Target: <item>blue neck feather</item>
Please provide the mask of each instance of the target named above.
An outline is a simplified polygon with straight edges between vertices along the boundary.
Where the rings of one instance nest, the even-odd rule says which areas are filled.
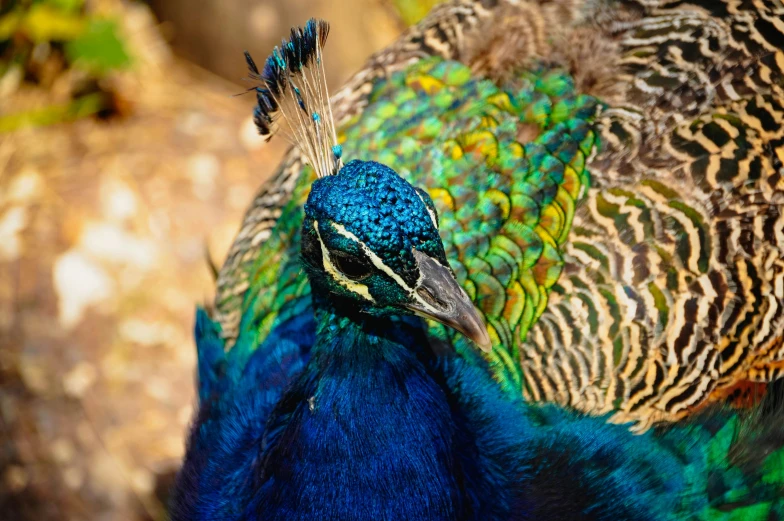
[[[263,483],[254,509],[265,519],[298,520],[312,519],[315,511],[324,519],[393,519],[440,520],[462,518],[467,499],[455,477],[461,473],[455,445],[459,435],[445,391],[428,372],[429,359],[425,349],[419,352],[409,349],[409,344],[425,338],[416,327],[405,327],[404,321],[338,311],[325,299],[316,299],[317,341],[313,348],[311,362],[283,398],[267,423]],[[340,490],[340,502],[333,496]],[[401,507],[409,512],[401,516]]]
[[[227,520],[266,521],[398,519],[412,521],[633,520],[671,519],[671,503],[659,500],[683,489],[682,463],[665,447],[653,443],[650,435],[631,437],[623,426],[606,424],[603,418],[578,417],[556,407],[533,408],[508,398],[482,369],[453,354],[434,355],[420,319],[371,315],[348,311],[348,305],[319,297],[314,288],[316,340],[309,355],[290,342],[285,331],[270,335],[256,351],[242,376],[212,398],[203,398],[176,493],[172,519],[185,521]],[[200,323],[199,348],[206,351],[218,332]]]
[[[282,520],[340,519],[345,520],[394,519],[421,521],[528,519],[521,495],[521,472],[529,421],[517,402],[508,401],[485,372],[455,356],[434,355],[421,320],[413,317],[374,316],[356,311],[332,298],[322,298],[313,290],[317,334],[309,363],[281,398],[266,423],[255,496],[246,515],[248,519]]]
[[[484,371],[456,356],[434,356],[419,319],[374,316],[346,311],[346,307],[314,295],[317,336],[310,362],[281,399],[267,422],[255,494],[245,518],[268,521],[397,519],[412,521],[475,521],[667,519],[665,504],[650,502],[665,490],[672,491],[682,486],[670,453],[653,449],[643,437],[630,437],[623,426],[606,425],[602,418],[578,418],[555,408],[529,409],[521,401],[510,401]]]

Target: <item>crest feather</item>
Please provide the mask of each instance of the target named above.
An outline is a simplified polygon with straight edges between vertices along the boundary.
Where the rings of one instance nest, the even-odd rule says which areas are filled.
[[[256,87],[257,105],[254,111],[254,121],[260,134],[268,139],[280,131],[295,145],[299,147],[319,177],[334,174],[342,167],[342,149],[337,140],[323,66],[322,50],[329,32],[329,24],[322,20],[311,19],[302,27],[294,27],[288,40],[284,39],[279,47],[275,47],[260,71],[249,53],[244,54],[252,77],[262,84]]]

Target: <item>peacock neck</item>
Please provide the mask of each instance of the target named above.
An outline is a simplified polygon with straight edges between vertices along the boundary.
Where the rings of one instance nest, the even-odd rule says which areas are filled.
[[[362,364],[382,362],[405,366],[411,363],[421,366],[428,363],[433,357],[431,350],[427,349],[427,339],[423,329],[421,319],[410,317],[373,315],[363,311],[350,304],[345,304],[340,301],[321,297],[316,293],[313,298],[314,312],[316,324],[316,342],[312,350],[315,367],[320,370],[329,370],[342,362],[348,362],[357,372],[366,369]]]
[[[270,497],[277,498],[275,510],[286,513],[285,519],[312,519],[313,512],[319,512],[321,519],[408,519],[426,521],[459,519],[464,499],[459,487],[454,441],[458,436],[447,394],[430,370],[425,350],[407,343],[424,340],[421,325],[390,317],[376,317],[351,311],[323,299],[314,298],[317,327],[317,339],[310,362],[300,378],[283,399],[268,428],[280,433],[276,446],[269,451],[264,465]],[[293,498],[292,504],[280,505],[280,498]],[[408,511],[401,516],[401,507]]]

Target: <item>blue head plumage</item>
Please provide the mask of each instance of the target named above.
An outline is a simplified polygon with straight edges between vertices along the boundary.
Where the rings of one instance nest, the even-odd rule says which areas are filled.
[[[414,187],[387,166],[378,163],[354,160],[348,163],[337,174],[319,179],[313,184],[305,209],[305,220],[303,224],[303,255],[312,283],[319,289],[338,296],[348,297],[370,313],[400,312],[400,306],[409,303],[421,277],[421,257],[425,256],[448,270],[448,265],[438,232],[433,204],[427,193]]]
[[[252,76],[262,83],[257,89],[256,124],[261,134],[268,136],[280,128],[275,120],[280,116],[291,131],[289,135],[305,156],[319,178],[313,185],[305,210],[302,239],[302,255],[314,294],[372,314],[417,314],[443,322],[465,333],[482,347],[489,348],[490,341],[485,327],[468,297],[456,281],[448,263],[438,232],[437,215],[432,201],[426,192],[412,186],[390,168],[375,162],[353,161],[343,167],[342,147],[338,144],[323,72],[321,49],[328,33],[327,22],[311,20],[302,28],[294,28],[289,39],[274,49],[261,73],[247,52],[246,57]]]
[[[426,192],[411,185],[390,168],[380,163],[354,160],[348,163],[335,175],[324,177],[314,182],[306,205],[302,233],[302,256],[315,295],[341,301],[343,305],[376,315],[399,314],[416,314],[435,319],[462,331],[484,348],[489,348],[490,341],[481,319],[476,313],[469,298],[457,283],[447,261],[443,245],[439,236],[437,215],[432,201]]]
[[[419,274],[413,253],[415,249],[436,259],[444,265],[448,265],[437,228],[433,203],[427,193],[412,186],[389,167],[378,163],[354,160],[350,162],[341,169],[338,174],[317,180],[313,185],[305,209],[306,217],[310,220],[320,222],[320,232],[323,236],[336,233],[329,223],[338,224],[353,235],[411,287],[415,285]]]

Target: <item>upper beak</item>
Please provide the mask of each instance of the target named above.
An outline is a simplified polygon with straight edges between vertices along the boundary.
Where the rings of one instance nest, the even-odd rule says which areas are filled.
[[[490,352],[492,343],[481,315],[465,292],[455,279],[451,272],[437,261],[425,254],[414,249],[414,255],[417,262],[421,276],[415,291],[415,301],[405,306],[418,315],[435,320],[458,331],[474,342],[485,352]]]

